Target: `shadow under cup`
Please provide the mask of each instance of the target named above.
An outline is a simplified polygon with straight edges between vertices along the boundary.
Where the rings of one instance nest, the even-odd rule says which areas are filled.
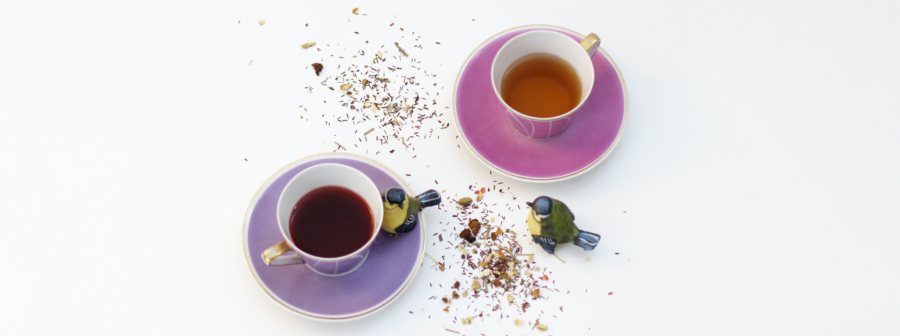
[[[531,139],[540,140],[552,139],[562,133],[569,125],[574,115],[580,111],[582,106],[587,99],[593,87],[594,79],[594,71],[589,52],[579,42],[570,37],[555,31],[537,30],[521,34],[511,39],[502,46],[493,60],[491,71],[491,80],[497,98],[505,107],[509,125],[519,134]],[[567,112],[554,117],[542,118],[527,115],[515,110],[503,99],[502,92],[503,79],[509,71],[520,59],[537,54],[548,54],[559,58],[572,67],[581,85],[580,99],[577,105]]]
[[[317,273],[328,276],[338,276],[348,274],[361,266],[368,254],[369,249],[376,238],[380,229],[383,216],[383,206],[380,194],[375,185],[367,176],[355,169],[341,164],[327,163],[307,168],[292,178],[285,187],[279,199],[277,207],[277,219],[279,228],[285,240],[272,248],[282,245],[282,249],[293,250],[297,254],[285,254],[271,258],[270,266],[281,265],[304,264]],[[372,222],[371,232],[364,245],[352,252],[339,257],[322,257],[311,254],[299,248],[291,238],[290,221],[295,206],[301,198],[313,191],[321,188],[335,186],[348,189],[360,197],[371,212]],[[327,222],[316,225],[328,225]],[[266,251],[262,255],[266,260]],[[328,232],[330,236],[336,232]],[[337,232],[338,235],[346,232]]]

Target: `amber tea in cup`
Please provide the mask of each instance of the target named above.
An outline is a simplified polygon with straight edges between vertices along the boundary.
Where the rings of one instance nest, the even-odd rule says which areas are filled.
[[[550,118],[562,115],[578,106],[582,97],[581,81],[573,67],[560,57],[547,53],[535,53],[523,57],[515,61],[503,77],[501,83],[501,95],[506,104],[515,110],[526,115],[539,118]]]

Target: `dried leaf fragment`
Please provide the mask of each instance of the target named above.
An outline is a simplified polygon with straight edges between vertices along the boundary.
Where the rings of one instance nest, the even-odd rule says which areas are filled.
[[[443,311],[448,312],[449,312],[449,306],[446,306],[443,310]]]
[[[469,230],[470,228],[471,230],[473,235],[477,235],[481,227],[481,225],[477,220],[473,219],[468,223]]]
[[[464,229],[460,234],[459,236],[464,239],[470,243],[474,243],[476,239],[474,235],[471,233],[470,229]]]
[[[461,319],[462,325],[467,325],[471,324],[471,322],[473,317],[464,317]]]
[[[480,281],[476,279],[477,280],[473,280],[472,287],[473,290],[477,290],[481,288],[482,286]]]
[[[540,295],[540,290],[539,288],[534,290],[531,293],[534,298],[538,298]]]
[[[453,291],[452,294],[452,298],[454,299],[458,299],[460,297],[458,293],[455,291]]]
[[[359,7],[355,8],[352,10],[352,14],[355,14],[355,16],[358,12],[359,8],[357,8]]]
[[[406,52],[402,47],[400,47],[398,42],[395,42],[394,44],[403,55],[408,57],[409,56]],[[402,28],[401,29],[402,31]]]
[[[304,49],[307,49],[311,47],[316,45],[316,43],[314,42],[307,42],[300,46]]]
[[[312,66],[317,76],[319,76],[319,75],[323,68],[323,65],[320,63],[313,63]]]

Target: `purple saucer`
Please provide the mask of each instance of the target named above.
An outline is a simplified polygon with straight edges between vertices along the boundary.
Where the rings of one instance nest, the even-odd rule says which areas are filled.
[[[265,292],[283,307],[302,316],[323,321],[345,321],[366,316],[390,303],[402,293],[415,275],[423,258],[425,245],[425,219],[420,215],[418,226],[412,231],[393,238],[381,230],[372,246],[366,261],[355,271],[347,275],[336,277],[330,277],[317,274],[304,265],[267,266],[261,257],[262,251],[284,239],[277,226],[276,207],[281,192],[290,179],[305,168],[322,163],[337,163],[353,167],[369,177],[380,191],[393,186],[402,187],[408,194],[415,195],[398,175],[386,167],[365,157],[347,154],[321,154],[298,160],[281,169],[266,182],[253,198],[245,218],[243,241],[246,262],[252,274]]]
[[[538,182],[552,182],[567,179],[583,173],[596,166],[611,153],[623,133],[627,110],[627,93],[622,76],[615,64],[601,47],[592,59],[595,71],[595,82],[592,92],[582,108],[586,109],[574,117],[568,129],[556,138],[544,141],[528,139],[518,134],[508,124],[505,108],[496,96],[492,86],[490,69],[495,56],[504,43],[522,33],[535,30],[554,30],[570,36],[580,42],[584,36],[560,27],[532,25],[514,28],[496,35],[481,44],[469,57],[462,67],[457,79],[454,94],[454,113],[460,133],[473,154],[491,168],[515,179]]]

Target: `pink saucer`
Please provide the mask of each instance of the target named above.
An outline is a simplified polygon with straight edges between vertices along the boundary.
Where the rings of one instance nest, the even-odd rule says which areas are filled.
[[[460,133],[471,151],[485,164],[503,174],[517,179],[538,182],[556,182],[579,175],[595,167],[611,153],[623,133],[627,112],[627,93],[622,76],[615,64],[601,47],[592,59],[595,71],[595,83],[590,96],[583,106],[584,111],[576,116],[567,130],[555,138],[543,141],[528,139],[518,134],[508,125],[504,107],[493,92],[490,70],[494,57],[503,44],[521,33],[536,30],[551,30],[561,32],[580,42],[583,36],[566,29],[553,26],[531,25],[511,29],[493,36],[476,48],[463,65],[457,78],[454,94],[454,113]]]

